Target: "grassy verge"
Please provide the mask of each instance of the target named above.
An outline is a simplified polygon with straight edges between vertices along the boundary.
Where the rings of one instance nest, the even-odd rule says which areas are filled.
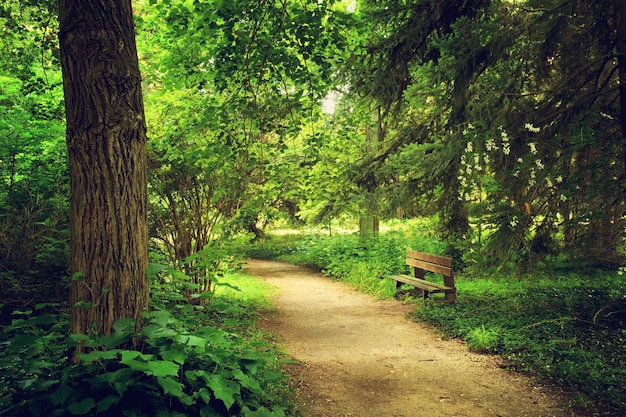
[[[536,279],[458,277],[459,300],[454,306],[430,305],[416,309],[416,317],[434,324],[447,335],[464,339],[472,350],[499,354],[506,358],[510,367],[532,374],[574,391],[574,406],[587,410],[596,410],[601,415],[626,415],[626,390],[624,386],[626,373],[626,298],[618,289],[623,287],[623,281],[615,274],[598,274],[593,276],[570,275]]]
[[[626,416],[626,287],[626,277],[615,272],[599,271],[561,272],[553,270],[526,276],[487,274],[479,272],[460,274],[456,277],[459,299],[455,305],[428,304],[416,303],[415,319],[432,323],[448,336],[462,338],[475,351],[502,355],[511,368],[522,371],[573,391],[573,405],[585,411],[604,416]],[[408,272],[404,264],[404,250],[408,247],[432,253],[442,253],[445,245],[428,233],[428,224],[413,224],[406,229],[399,228],[381,234],[379,241],[364,242],[354,235],[317,236],[311,235],[282,237],[255,246],[253,250],[263,251],[266,257],[274,252],[281,259],[314,267],[332,277],[348,281],[361,290],[386,298],[393,293],[393,282],[385,277],[393,273]]]

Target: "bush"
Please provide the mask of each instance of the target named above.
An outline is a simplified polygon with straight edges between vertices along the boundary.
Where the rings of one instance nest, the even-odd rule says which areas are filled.
[[[38,314],[45,306],[38,306],[36,311],[15,312],[13,322],[4,328],[0,343],[0,415],[9,416],[57,416],[76,415],[99,416],[285,416],[290,404],[285,399],[286,377],[282,374],[275,354],[268,351],[268,345],[243,336],[234,330],[239,327],[247,309],[229,299],[228,303],[216,301],[207,306],[187,304],[175,296],[145,314],[146,323],[140,335],[134,333],[134,322],[129,319],[118,320],[112,335],[68,335],[68,322],[66,311],[55,314]],[[79,343],[87,349],[88,353],[79,353],[80,363],[68,363],[69,354]],[[132,339],[137,337],[144,341],[141,351],[122,348]],[[208,324],[218,315],[223,328],[218,328]]]

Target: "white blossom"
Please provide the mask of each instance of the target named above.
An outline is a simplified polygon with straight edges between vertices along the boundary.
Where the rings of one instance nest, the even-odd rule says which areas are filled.
[[[535,127],[530,123],[526,123],[525,126],[525,128],[529,131],[533,133],[537,133],[541,130],[540,129],[539,127]]]

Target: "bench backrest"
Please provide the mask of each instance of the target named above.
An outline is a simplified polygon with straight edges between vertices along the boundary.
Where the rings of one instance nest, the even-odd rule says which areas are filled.
[[[406,264],[416,268],[441,274],[445,277],[453,277],[452,258],[430,254],[408,249],[407,252]]]
[[[445,296],[446,301],[453,304],[457,299],[453,273],[452,262],[451,258],[426,253],[408,249],[407,251],[406,264],[413,267],[413,276],[417,278],[424,279],[424,271],[429,271],[443,275],[443,280],[444,286],[448,287],[452,290],[446,291]]]

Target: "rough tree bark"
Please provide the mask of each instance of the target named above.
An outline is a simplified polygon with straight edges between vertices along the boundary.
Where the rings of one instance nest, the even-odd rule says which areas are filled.
[[[67,123],[66,138],[69,156],[71,183],[71,253],[70,268],[74,278],[70,284],[71,332],[81,334],[111,334],[113,322],[121,318],[140,319],[142,311],[147,310],[149,291],[146,270],[148,261],[146,129],[131,4],[131,0],[59,0],[60,46]]]

